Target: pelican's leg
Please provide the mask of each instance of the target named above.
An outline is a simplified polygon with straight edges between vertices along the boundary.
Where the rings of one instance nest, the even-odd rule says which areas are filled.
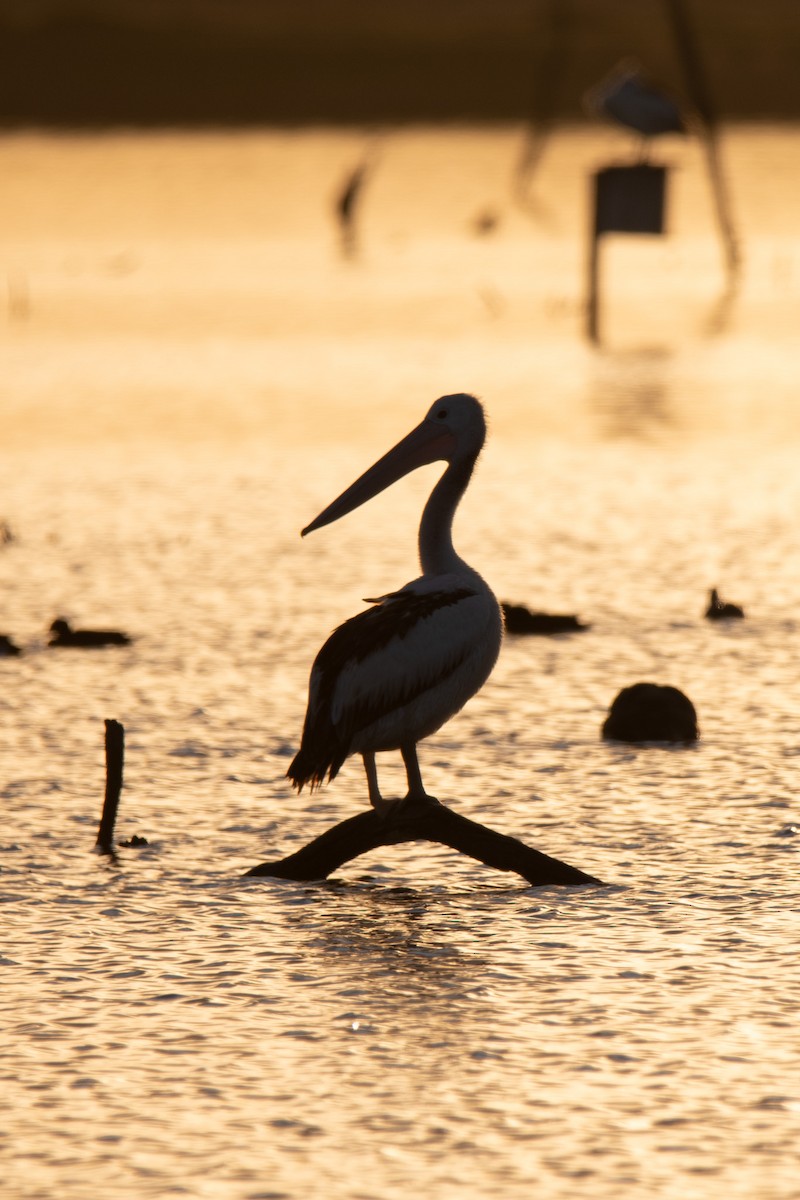
[[[403,803],[420,804],[438,804],[439,802],[436,798],[427,794],[424,789],[416,750],[416,744],[412,742],[400,747],[406,770],[409,789]]]
[[[367,778],[369,798],[373,807],[379,808],[383,802],[379,787],[374,753],[366,751],[362,753],[362,758]]]
[[[386,817],[397,802],[385,800],[380,793],[374,753],[364,751],[362,756],[368,784],[368,790],[370,802],[380,816]]]

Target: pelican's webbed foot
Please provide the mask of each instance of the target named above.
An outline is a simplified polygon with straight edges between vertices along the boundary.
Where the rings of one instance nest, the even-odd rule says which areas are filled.
[[[440,807],[441,803],[437,798],[426,794],[409,794],[400,799],[388,800],[381,798],[377,801],[371,800],[378,816],[383,820],[401,821],[406,817],[418,816],[434,807]]]
[[[424,790],[417,760],[415,746],[412,744],[401,749],[406,766],[409,788],[407,795],[403,799],[387,800],[381,796],[378,783],[374,752],[361,752],[367,777],[370,802],[381,820],[398,819],[405,815],[419,814],[440,803],[437,798],[429,795]]]

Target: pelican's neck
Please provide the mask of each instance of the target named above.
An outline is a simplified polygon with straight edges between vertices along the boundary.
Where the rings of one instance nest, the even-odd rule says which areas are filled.
[[[451,462],[431,493],[423,511],[419,532],[419,557],[423,575],[435,575],[457,572],[467,566],[453,548],[452,529],[454,515],[471,477],[477,456],[464,460]]]

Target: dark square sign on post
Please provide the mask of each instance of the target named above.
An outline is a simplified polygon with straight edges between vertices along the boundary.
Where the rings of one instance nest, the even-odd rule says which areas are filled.
[[[598,171],[594,176],[595,184],[595,235],[606,233],[664,234],[664,222],[667,170],[664,165],[639,164],[632,166],[611,166]]]
[[[637,165],[619,165],[602,168],[593,174],[593,220],[590,246],[587,315],[587,336],[596,344],[599,340],[599,246],[601,235],[608,233],[664,235],[665,221],[667,166],[642,163]]]

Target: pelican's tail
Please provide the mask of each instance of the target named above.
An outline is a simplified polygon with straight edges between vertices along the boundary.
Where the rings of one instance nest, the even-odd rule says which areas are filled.
[[[309,785],[312,791],[321,786],[324,781],[325,773],[325,767],[320,768],[312,764],[310,755],[302,746],[295,756],[287,772],[287,778],[291,780],[293,787],[300,793],[305,785]]]
[[[326,779],[330,781],[334,779],[342,765],[345,755],[320,753],[319,748],[310,747],[304,740],[286,773],[296,791],[301,792],[304,786],[308,786],[312,792],[322,786]]]

